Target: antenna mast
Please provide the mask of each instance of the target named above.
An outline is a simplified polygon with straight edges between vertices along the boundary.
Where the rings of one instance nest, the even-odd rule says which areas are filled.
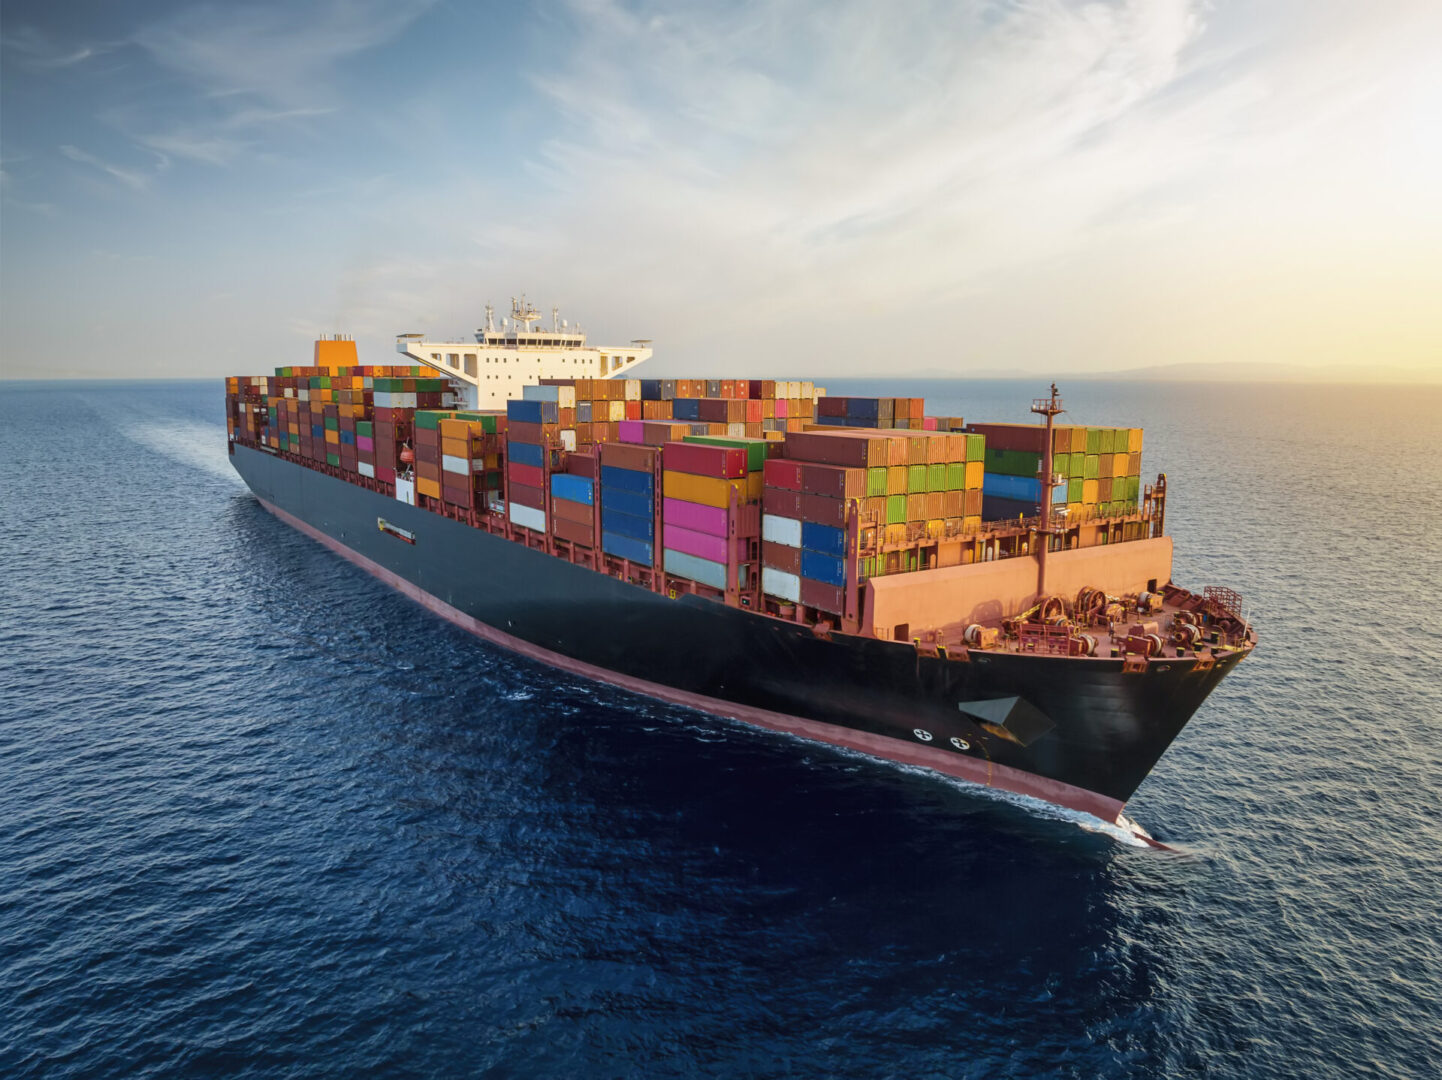
[[[1037,591],[1039,599],[1047,595],[1046,578],[1047,556],[1050,544],[1052,512],[1054,417],[1064,411],[1055,382],[1050,385],[1050,397],[1043,399],[1034,399],[1030,412],[1046,417],[1045,442],[1040,479],[1040,524],[1036,534],[1040,545],[1037,553],[1038,572]]]

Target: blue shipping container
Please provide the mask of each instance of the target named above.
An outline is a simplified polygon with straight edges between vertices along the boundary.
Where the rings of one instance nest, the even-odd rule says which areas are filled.
[[[654,496],[654,477],[652,473],[622,469],[614,466],[602,465],[601,470],[601,484],[603,491],[607,488],[613,488],[640,493],[650,497]]]
[[[803,521],[801,525],[802,548],[831,556],[840,557],[845,556],[845,533],[842,529],[822,524]]]
[[[508,438],[507,447],[510,460],[516,463],[543,469],[545,460],[545,450],[541,445],[519,442]]]
[[[640,493],[603,485],[601,491],[601,503],[604,510],[610,510],[639,517],[651,518],[654,514],[654,501],[650,495]]]
[[[606,508],[603,503],[602,514],[602,529],[638,540],[650,542],[654,535],[654,518],[631,515]]]
[[[852,397],[847,399],[846,411],[849,419],[865,419],[876,420],[879,415],[879,403],[877,399]]]
[[[672,404],[672,411],[673,419],[681,421],[700,421],[699,410],[700,399],[674,398]]]
[[[551,478],[553,496],[590,506],[593,505],[593,486],[590,478],[565,474],[553,474]]]
[[[983,493],[986,496],[1037,504],[1041,496],[1041,484],[1038,478],[1012,476],[1003,474],[989,472],[984,474]],[[1052,500],[1053,504],[1066,504],[1067,484],[1054,486]]]
[[[661,380],[640,380],[640,386],[641,400],[661,400],[662,387]]]
[[[835,586],[845,585],[844,564],[842,559],[829,556],[816,552],[803,550],[801,554],[801,576],[812,580]]]
[[[653,561],[653,548],[651,543],[603,530],[602,537],[602,548],[605,553],[620,558],[624,558],[643,565],[651,566]]]
[[[511,422],[536,424],[549,423],[553,424],[558,422],[558,405],[554,402],[548,401],[509,400],[507,404],[507,416]]]

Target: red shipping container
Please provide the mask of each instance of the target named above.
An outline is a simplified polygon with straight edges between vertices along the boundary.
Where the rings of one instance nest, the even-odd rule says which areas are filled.
[[[818,400],[816,412],[817,416],[836,417],[846,417],[847,398],[822,397]]]
[[[826,612],[839,615],[844,609],[844,588],[818,582],[802,577],[800,585],[800,599],[802,604]]]
[[[803,493],[800,498],[800,512],[799,516],[801,520],[843,529],[847,526],[849,500],[826,497],[826,496]]]
[[[551,425],[520,423],[510,423],[508,427],[508,433],[511,440],[536,445],[555,445],[558,440],[559,428],[555,425]]]
[[[597,476],[597,465],[596,456],[592,453],[571,453],[566,455],[563,465],[563,470],[566,474],[586,477],[593,479]]]
[[[803,493],[783,489],[767,487],[763,489],[762,505],[763,513],[788,518],[801,519]]]
[[[745,401],[746,417],[746,423],[761,423],[765,417],[762,406],[762,402],[758,399],[754,399]]]
[[[581,523],[556,516],[552,516],[551,527],[554,534],[557,538],[587,547],[595,547],[594,531],[591,522]]]
[[[601,465],[646,472],[652,471],[660,448],[642,445],[607,442],[600,446]]]
[[[544,473],[542,469],[534,466],[525,465],[514,461],[508,461],[507,466],[508,478],[514,483],[540,488],[544,485]]]
[[[866,496],[867,480],[867,470],[862,468],[848,468],[808,463],[802,465],[802,490],[809,494],[823,495],[835,498],[862,498]]]
[[[552,511],[554,516],[558,521],[563,519],[573,523],[591,525],[594,521],[594,507],[566,499],[552,497]]]
[[[802,486],[802,467],[799,462],[780,458],[767,458],[763,465],[763,482],[769,487],[800,491]]]
[[[728,423],[728,404],[726,400],[714,398],[704,398],[699,401],[698,409],[700,421],[710,423]]]
[[[679,442],[667,442],[663,449],[663,464],[665,469],[696,475],[727,479],[742,479],[747,475],[748,455],[744,448],[717,446]]]
[[[471,489],[464,484],[459,485],[443,484],[442,489],[442,500],[447,503],[468,508],[473,505]]]
[[[376,470],[376,478],[381,481],[389,483],[394,483],[396,479],[396,472],[394,468],[377,465]]]
[[[507,495],[510,501],[539,510],[545,510],[543,493],[540,488],[518,483],[509,483]]]
[[[793,574],[800,575],[801,556],[801,549],[768,541],[763,541],[762,548],[762,559],[763,565],[781,570]]]
[[[868,461],[879,452],[871,448],[872,439],[862,436],[843,435],[838,433],[804,432],[789,435],[784,444],[784,449],[787,457],[796,460],[851,467],[866,467],[870,464],[885,464],[883,447],[881,459],[874,462]]]
[[[985,435],[987,449],[1022,451],[1043,453],[1045,449],[1045,428],[1036,425],[983,423],[969,425],[967,431]]]

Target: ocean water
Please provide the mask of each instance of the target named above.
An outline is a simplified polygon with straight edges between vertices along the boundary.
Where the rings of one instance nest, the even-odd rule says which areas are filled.
[[[1442,480],[1439,388],[1063,384],[1071,420],[1146,426],[1145,467],[1169,473],[1179,582],[1230,584],[1244,594],[1262,646],[1209,701],[1132,801],[1128,814],[1177,850],[1158,851],[1073,815],[590,685],[500,652],[445,624],[266,515],[229,470],[218,383],[0,384],[0,1077],[422,1076],[1351,1077],[1433,1077],[1442,1058]],[[934,412],[1016,420],[1044,387],[1009,382],[915,384]]]

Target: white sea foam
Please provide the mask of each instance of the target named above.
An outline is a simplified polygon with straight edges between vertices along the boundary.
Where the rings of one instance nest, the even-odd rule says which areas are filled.
[[[226,448],[227,437],[224,427],[191,421],[156,419],[122,422],[117,428],[124,437],[169,459],[240,483],[240,479],[230,465]]]

